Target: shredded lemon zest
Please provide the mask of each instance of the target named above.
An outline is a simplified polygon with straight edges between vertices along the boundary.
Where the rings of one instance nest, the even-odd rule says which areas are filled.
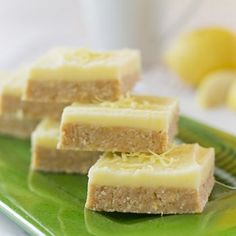
[[[120,98],[116,101],[112,102],[108,101],[104,101],[100,99],[96,99],[99,104],[99,106],[103,107],[118,108],[123,108],[140,109],[149,109],[153,107],[155,105],[144,99],[142,100],[138,100],[133,96],[132,96],[128,93],[124,96],[125,95],[120,96]]]
[[[74,52],[75,51],[68,50],[64,55],[64,57],[65,61],[74,62],[76,62],[82,64],[87,64],[93,62],[109,62],[117,60],[118,58],[122,56],[122,53],[116,52],[117,53],[112,52],[108,52],[90,51],[89,49],[85,48],[82,48],[78,50]]]
[[[120,159],[121,159],[124,165],[124,167],[128,167],[125,165],[132,165],[129,167],[136,168],[137,168],[146,163],[146,167],[150,165],[150,169],[152,166],[157,164],[167,168],[173,166],[177,159],[173,157],[169,157],[168,154],[172,151],[174,147],[173,147],[165,153],[161,154],[158,154],[150,150],[149,151],[148,153],[130,152],[132,153],[117,153],[113,152],[109,153],[105,153],[104,156],[109,158],[109,162],[114,163],[118,162],[116,161]],[[138,157],[138,162],[137,160]]]

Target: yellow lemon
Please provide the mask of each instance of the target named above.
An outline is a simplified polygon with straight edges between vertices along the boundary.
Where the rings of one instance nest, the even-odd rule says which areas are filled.
[[[219,106],[225,104],[227,98],[228,92],[233,83],[236,82],[236,70],[221,70],[223,71],[219,71],[213,72],[205,76],[199,86],[197,90],[197,100],[202,107],[207,108]]]
[[[233,110],[236,110],[236,81],[235,81],[230,88],[227,96],[226,103],[229,108]]]
[[[212,71],[227,68],[236,68],[236,39],[235,34],[223,28],[202,28],[182,35],[169,49],[166,53],[164,58],[166,62],[179,76],[182,79],[191,85],[196,86],[204,79],[206,74]]]

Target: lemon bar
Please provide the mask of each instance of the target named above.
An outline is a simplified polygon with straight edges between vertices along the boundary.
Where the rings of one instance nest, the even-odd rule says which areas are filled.
[[[56,147],[58,141],[59,133],[59,122],[51,119],[44,119],[37,127],[32,136],[32,169],[37,170],[49,172],[57,172],[76,173],[87,174],[88,170],[95,162],[99,157],[100,153],[98,152],[72,151],[74,150],[57,150]]]
[[[76,103],[70,106],[65,108],[62,116],[60,132],[60,138],[58,148],[65,149],[74,149],[92,151],[98,150],[99,151],[137,152],[145,152],[149,150],[159,153],[166,151],[171,143],[174,136],[177,132],[178,108],[178,101],[172,98],[145,96],[126,95],[115,102],[104,102],[94,105],[84,105]]]
[[[214,178],[213,174],[214,168],[214,148],[202,148],[197,144],[181,144],[183,145],[173,147],[165,153],[159,155],[152,152],[148,153],[104,153],[103,155],[89,171],[88,193],[85,207],[96,211],[144,213],[153,214],[164,214],[197,213],[202,212],[214,185]]]
[[[6,100],[4,99],[6,99],[3,95],[6,84],[8,84],[11,79],[12,74],[7,72],[1,71],[0,74],[0,106],[3,107],[1,106],[7,107],[7,113],[6,113],[1,110],[0,115],[0,133],[2,134],[11,136],[19,138],[29,138],[32,132],[35,128],[38,122],[37,120],[28,118],[24,116],[23,115],[22,113],[18,112],[19,107],[18,104],[18,100],[17,102],[17,106],[15,103],[13,109],[12,105],[11,100],[12,99],[8,100],[8,104],[5,104]],[[12,84],[12,89],[15,85],[16,84]]]
[[[45,117],[45,116],[55,118],[60,118],[60,117],[65,106],[69,105],[69,103],[60,103],[50,102],[46,103],[44,102],[26,101],[22,101],[22,96],[26,88],[26,83],[28,76],[29,71],[29,67],[22,67],[15,72],[5,77],[6,81],[2,87],[1,96],[1,111],[3,114],[7,114],[24,113],[24,116],[27,116],[28,118],[37,119]]]
[[[25,100],[60,102],[73,102],[78,101],[84,103],[94,102],[94,100],[116,100],[120,95],[125,93],[132,88],[139,79],[140,75],[140,55],[139,51],[126,49],[122,50],[101,52],[95,51],[91,51],[87,49],[58,48],[48,52],[37,61],[31,69],[27,83],[27,87],[25,95]]]
[[[17,73],[12,73],[2,87],[1,96],[1,112],[4,114],[9,114],[13,113],[13,114],[22,112],[22,106],[21,97],[23,93],[25,87],[25,83],[27,76],[27,68],[23,67],[16,72]]]
[[[29,119],[20,115],[21,114],[1,114],[0,117],[0,134],[2,134],[18,138],[20,138],[24,139],[29,138],[32,132],[35,128],[36,127],[38,122],[37,120]]]

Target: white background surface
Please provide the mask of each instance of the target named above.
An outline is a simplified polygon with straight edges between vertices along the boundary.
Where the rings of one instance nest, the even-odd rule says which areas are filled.
[[[54,46],[87,46],[86,29],[81,18],[80,5],[78,0],[20,0],[0,0],[0,69],[12,69],[16,68],[21,64],[32,61],[42,53]],[[236,0],[180,0],[162,0],[161,12],[158,8],[161,13],[160,29],[164,43],[162,46],[163,50],[172,39],[181,32],[200,25],[224,25],[236,31],[236,13]],[[197,105],[194,100],[193,91],[179,82],[161,63],[157,64],[156,68],[148,71],[144,71],[144,78],[134,90],[138,92],[160,95],[171,95],[178,96],[180,100],[182,112],[217,127],[232,133],[236,135],[236,113],[231,112],[226,109],[222,108],[210,111],[202,111]],[[24,235],[23,231],[10,221],[4,216],[0,214],[0,235]]]

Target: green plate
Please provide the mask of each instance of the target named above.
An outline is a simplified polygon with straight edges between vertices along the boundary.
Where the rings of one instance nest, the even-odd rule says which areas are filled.
[[[172,236],[181,235],[218,235],[236,235],[236,192],[220,184],[216,184],[210,200],[202,214],[182,215],[168,215],[170,216],[112,213],[101,213],[93,212],[84,208],[86,196],[87,176],[58,174],[47,174],[29,171],[30,159],[30,142],[1,136],[0,139],[0,210],[6,214],[13,220],[30,233],[37,235],[41,234],[52,235],[110,235],[133,235],[137,236],[162,235]],[[213,146],[216,150],[216,177],[219,181],[232,186],[236,186],[236,138],[227,134],[201,124],[185,117],[181,117],[179,139],[185,142],[198,142],[204,146]]]

